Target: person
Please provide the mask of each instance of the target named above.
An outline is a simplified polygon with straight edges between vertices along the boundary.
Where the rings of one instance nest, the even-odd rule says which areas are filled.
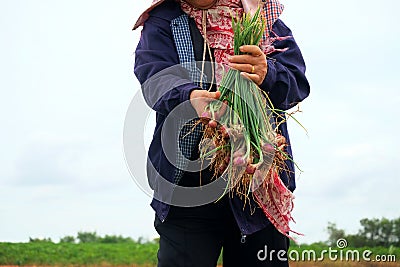
[[[216,201],[195,202],[195,193],[186,195],[183,200],[176,196],[179,188],[199,187],[212,183],[213,171],[206,167],[199,171],[191,171],[185,168],[188,164],[180,165],[182,159],[195,160],[199,158],[198,146],[201,135],[201,127],[180,123],[182,117],[187,121],[194,113],[196,117],[200,116],[209,102],[219,98],[219,92],[215,91],[221,78],[221,69],[218,65],[225,65],[238,70],[247,78],[251,80],[267,93],[274,106],[282,110],[290,109],[303,100],[309,95],[310,87],[305,74],[305,64],[300,50],[292,35],[291,30],[278,18],[284,7],[276,0],[154,0],[152,4],[137,20],[134,29],[143,26],[141,36],[135,52],[135,61],[134,72],[142,87],[143,95],[148,105],[156,111],[156,124],[152,141],[149,148],[147,169],[149,182],[154,191],[154,197],[151,204],[156,213],[154,225],[160,236],[158,255],[158,266],[163,267],[197,266],[202,267],[216,266],[222,249],[223,265],[228,267],[243,266],[289,266],[286,254],[290,243],[287,234],[278,231],[252,199],[248,205],[244,205],[241,198],[229,194]],[[233,55],[232,36],[232,16],[246,12],[253,12],[260,5],[266,18],[266,29],[261,46],[249,45],[241,47],[242,55]],[[286,160],[289,171],[280,174],[280,179],[291,192],[295,189],[294,165],[292,161]],[[286,122],[279,125],[279,131],[290,145]],[[286,147],[286,153],[292,157],[291,145]],[[217,63],[214,68],[212,63],[204,68],[204,61]],[[267,45],[269,38],[274,38],[273,46]],[[173,185],[171,190],[164,190],[169,184]],[[273,51],[266,56],[267,52],[272,47]]]

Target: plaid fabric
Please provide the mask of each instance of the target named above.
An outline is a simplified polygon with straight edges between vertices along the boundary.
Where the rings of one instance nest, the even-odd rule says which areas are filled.
[[[200,80],[202,80],[204,85],[206,84],[207,76],[203,75],[196,65],[195,56],[193,48],[189,24],[189,20],[188,15],[184,14],[171,21],[171,26],[175,44],[181,65],[188,70],[190,79],[200,88]],[[188,165],[188,160],[190,160],[193,152],[197,149],[202,133],[202,125],[198,124],[195,128],[194,125],[197,119],[187,121],[183,119],[179,119],[178,124],[181,129],[178,136],[179,140],[177,141],[178,146],[176,150],[176,168],[174,180],[174,184],[178,184],[184,173],[184,171]]]
[[[264,13],[266,20],[266,30],[263,37],[264,40],[268,38],[270,33],[272,32],[272,27],[275,22],[279,17],[282,12],[283,12],[284,8],[283,4],[280,3],[276,0],[269,1],[263,0],[261,1],[265,4],[263,4]]]

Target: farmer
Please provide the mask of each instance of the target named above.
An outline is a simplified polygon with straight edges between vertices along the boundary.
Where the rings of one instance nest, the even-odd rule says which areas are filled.
[[[156,0],[137,20],[134,29],[143,26],[141,37],[135,53],[135,74],[142,85],[142,89],[145,100],[156,112],[156,126],[148,154],[148,180],[155,194],[151,205],[155,211],[155,227],[160,236],[160,245],[158,253],[158,266],[165,267],[197,266],[202,267],[216,266],[218,258],[223,247],[223,264],[228,267],[237,266],[289,266],[286,253],[289,245],[288,233],[279,228],[279,223],[274,225],[252,199],[245,206],[242,199],[228,194],[216,201],[218,197],[198,202],[196,193],[177,196],[180,187],[188,188],[206,185],[212,182],[213,170],[204,167],[201,171],[194,171],[187,167],[199,157],[198,147],[201,136],[201,126],[192,124],[179,124],[180,120],[200,116],[209,102],[219,98],[219,92],[215,91],[222,77],[224,65],[236,69],[266,92],[276,108],[283,110],[290,109],[307,97],[309,93],[309,85],[305,76],[305,64],[301,53],[288,27],[278,18],[284,7],[276,0]],[[260,5],[266,20],[266,29],[260,46],[243,46],[240,51],[245,54],[233,56],[232,16],[239,16],[245,12],[254,13]],[[286,160],[288,171],[280,174],[280,178],[289,191],[295,190],[294,164],[291,160]],[[286,142],[290,144],[286,123],[281,123],[279,127],[279,133],[286,138]],[[266,45],[269,38],[287,37],[291,38],[276,38],[272,47],[274,53],[266,55],[271,46]],[[286,148],[286,153],[291,156],[291,148],[289,144]],[[217,64],[200,64],[203,62],[213,62]],[[172,184],[173,190],[165,189]]]

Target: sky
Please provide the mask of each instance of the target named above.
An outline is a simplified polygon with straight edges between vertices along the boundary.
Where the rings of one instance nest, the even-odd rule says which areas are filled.
[[[158,235],[153,228],[154,213],[149,205],[151,198],[137,186],[125,163],[123,143],[124,120],[130,103],[140,87],[133,73],[134,53],[141,31],[131,31],[135,19],[152,1],[58,0],[0,0],[0,123],[0,242],[25,242],[32,238],[50,237],[55,241],[66,235],[75,235],[80,231],[96,231],[99,235],[112,234],[151,239]],[[301,49],[307,65],[307,76],[311,85],[311,94],[300,106],[302,112],[295,115],[308,130],[308,135],[292,121],[288,122],[295,159],[304,172],[298,173],[294,216],[297,223],[292,225],[293,229],[305,235],[298,240],[307,243],[327,240],[326,226],[330,221],[349,232],[354,233],[360,228],[359,220],[363,218],[399,218],[400,182],[397,166],[400,162],[398,136],[399,131],[400,79],[398,63],[400,57],[399,2],[394,0],[370,1],[339,0],[335,1],[284,1],[286,8],[281,18],[288,25]],[[132,136],[141,148],[148,145],[153,117],[149,115],[144,138]]]

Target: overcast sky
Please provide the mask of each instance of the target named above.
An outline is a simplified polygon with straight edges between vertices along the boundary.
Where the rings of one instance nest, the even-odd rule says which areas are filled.
[[[132,32],[131,28],[137,16],[152,1],[58,0],[0,0],[0,123],[0,241],[22,242],[32,238],[49,237],[56,241],[66,235],[75,235],[79,231],[97,231],[98,235],[119,234],[126,236],[152,238],[156,236],[153,226],[153,212],[149,205],[151,199],[136,186],[125,164],[122,141],[124,120],[129,104],[140,86],[133,74],[134,51],[141,31]],[[399,65],[400,21],[398,13],[400,3],[394,0],[370,1],[339,0],[333,1],[285,1],[286,9],[282,18],[291,29],[302,51],[308,67],[307,74],[312,87],[311,95],[301,106],[302,112],[297,118],[308,128],[309,138],[295,123],[289,123],[295,159],[305,172],[298,176],[295,207],[295,230],[305,234],[301,242],[327,240],[326,226],[329,220],[350,233],[356,231],[362,218],[400,217],[398,205],[400,201],[400,179],[397,168],[400,163],[398,138],[399,134],[400,74]],[[138,145],[144,146],[145,140],[138,140]]]

